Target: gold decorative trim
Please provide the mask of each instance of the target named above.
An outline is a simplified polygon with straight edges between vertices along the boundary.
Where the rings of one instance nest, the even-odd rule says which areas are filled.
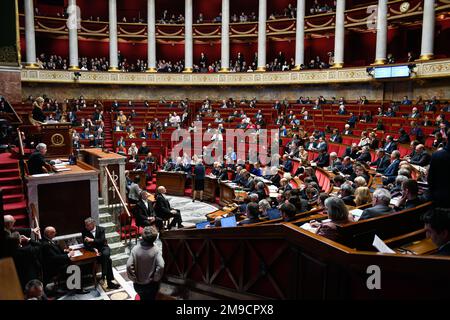
[[[142,72],[138,73],[124,72],[97,72],[85,71],[82,76],[76,83],[80,85],[89,85],[93,84],[102,85],[158,86],[213,86],[217,85],[240,86],[287,85],[312,84],[347,83],[361,83],[375,81],[366,71],[367,66],[355,67],[333,68],[321,70],[307,70],[284,72],[261,72],[245,73],[194,73],[190,72],[180,73],[150,73]],[[73,72],[60,70],[23,69],[21,71],[22,83],[47,83],[74,84]],[[439,78],[450,77],[450,59],[433,60],[416,62],[416,71],[414,79],[427,78]]]
[[[192,73],[193,71],[193,69],[189,67],[188,67],[184,69],[183,72],[184,73]]]
[[[121,70],[116,67],[109,67],[108,71],[111,72],[118,72]]]
[[[76,66],[70,65],[72,66],[69,66],[68,70],[71,71],[76,71],[80,70],[79,66],[78,65]]]
[[[336,69],[340,69],[344,67],[344,64],[342,63],[335,63],[329,68]]]
[[[386,64],[387,60],[388,59],[377,59],[370,65],[382,65]]]
[[[151,67],[153,68],[149,68],[145,71],[148,73],[156,73],[157,72],[156,68],[155,68]]]
[[[257,67],[256,73],[257,72],[265,72],[266,70],[266,68],[264,67]]]
[[[301,65],[295,65],[295,67],[291,70],[296,71],[300,71],[301,69]]]
[[[25,66],[26,69],[39,69],[39,65],[36,63],[27,63]]]
[[[434,55],[432,54],[423,54],[425,55],[421,55],[416,61],[428,61],[433,59]]]
[[[229,68],[222,68],[218,71],[221,73],[226,73],[230,72]]]

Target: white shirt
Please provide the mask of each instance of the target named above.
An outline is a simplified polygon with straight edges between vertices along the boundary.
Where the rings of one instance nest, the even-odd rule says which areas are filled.
[[[95,228],[89,232],[93,235],[93,238],[95,238],[96,232],[96,228]]]

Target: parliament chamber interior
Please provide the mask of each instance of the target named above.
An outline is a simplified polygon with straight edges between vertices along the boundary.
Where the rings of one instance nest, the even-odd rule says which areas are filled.
[[[450,5],[448,0],[101,0],[1,0],[0,5],[0,204],[2,229],[0,255],[0,300],[331,300],[450,299]]]

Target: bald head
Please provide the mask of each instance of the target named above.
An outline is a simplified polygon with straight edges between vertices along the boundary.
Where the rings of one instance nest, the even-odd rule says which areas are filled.
[[[166,192],[166,188],[164,186],[160,186],[157,188],[157,192],[163,194],[167,193]]]
[[[45,237],[46,237],[51,240],[52,239],[56,236],[56,229],[53,227],[49,226],[45,228],[44,233]]]
[[[9,230],[13,228],[15,221],[14,217],[11,215],[5,215],[4,218],[4,225],[7,230]]]

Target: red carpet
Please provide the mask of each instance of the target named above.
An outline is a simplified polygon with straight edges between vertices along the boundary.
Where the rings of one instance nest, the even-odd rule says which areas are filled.
[[[22,188],[22,184],[20,176],[18,160],[14,159],[11,153],[2,153],[0,156],[0,188],[3,191],[4,215],[12,215],[16,220],[16,227],[28,227],[29,223],[27,209],[27,205]]]

